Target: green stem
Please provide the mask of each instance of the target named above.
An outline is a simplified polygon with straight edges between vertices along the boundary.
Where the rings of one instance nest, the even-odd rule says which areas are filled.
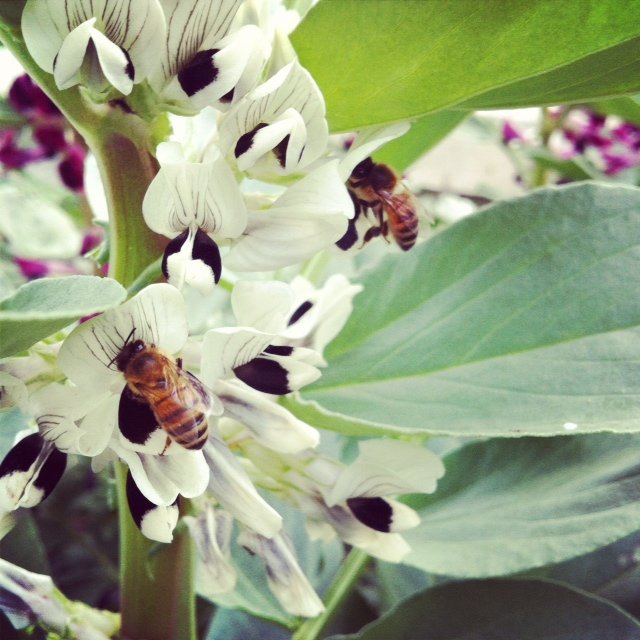
[[[51,75],[39,68],[28,53],[18,27],[0,23],[0,39],[59,108],[82,136],[96,157],[106,194],[110,219],[110,241],[109,274],[126,287],[131,286],[145,269],[160,256],[167,241],[149,230],[142,216],[142,202],[148,186],[158,170],[158,164],[150,152],[152,145],[150,128],[140,117],[108,104],[96,105],[86,99],[82,90],[76,87],[63,91],[58,90]],[[186,530],[176,534],[172,544],[158,545],[144,538],[131,518],[126,495],[126,466],[117,462],[120,536],[121,615],[122,619],[121,638],[129,640],[195,640],[195,602],[191,542]]]
[[[121,638],[128,640],[195,640],[195,601],[193,589],[193,567],[190,538],[186,530],[179,534],[170,545],[160,545],[149,540],[142,535],[134,523],[127,506],[126,488],[127,466],[121,463],[116,464],[118,492],[120,536],[121,574],[121,599],[122,605]]]
[[[361,550],[352,549],[344,562],[325,596],[325,611],[318,617],[305,621],[292,636],[292,640],[318,640],[327,625],[352,591],[369,561],[369,556]]]

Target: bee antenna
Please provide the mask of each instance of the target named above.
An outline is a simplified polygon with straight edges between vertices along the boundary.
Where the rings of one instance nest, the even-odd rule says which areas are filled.
[[[111,365],[113,365],[120,355],[125,346],[129,343],[135,332],[135,327],[133,327],[131,331],[128,335],[123,344],[121,348],[116,354],[110,361],[108,366],[111,367]]]

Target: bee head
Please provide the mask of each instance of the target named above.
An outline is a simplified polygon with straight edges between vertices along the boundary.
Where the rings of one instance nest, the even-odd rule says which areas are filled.
[[[367,157],[355,166],[351,174],[351,178],[360,180],[366,178],[370,173],[375,166],[373,161],[371,157]]]
[[[125,344],[115,359],[115,363],[120,371],[125,371],[133,356],[145,350],[148,346],[140,339],[129,342],[125,343]]]

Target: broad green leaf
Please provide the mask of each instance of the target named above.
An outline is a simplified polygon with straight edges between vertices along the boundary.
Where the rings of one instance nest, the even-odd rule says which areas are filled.
[[[358,633],[333,637],[329,640],[389,640],[396,637],[405,640],[423,640],[427,638],[441,640],[579,640],[637,640],[640,636],[640,623],[611,603],[583,592],[550,582],[529,580],[493,580],[462,582],[443,585],[419,593]]]
[[[126,297],[126,290],[114,280],[95,276],[69,276],[61,278],[49,278],[32,281],[22,286],[10,297],[0,301],[0,357],[8,356],[24,350],[55,332],[84,316],[104,311],[121,303]]]
[[[610,543],[638,530],[640,521],[640,467],[638,463],[640,448],[640,435],[622,434],[593,434],[581,436],[548,438],[497,439],[468,445],[444,458],[446,472],[434,494],[412,498],[411,504],[420,512],[421,524],[404,534],[412,549],[404,562],[435,574],[461,577],[487,577],[504,575],[573,558]]]
[[[576,3],[551,0],[506,3],[502,0],[395,0],[325,0],[313,8],[291,37],[302,64],[311,72],[325,95],[331,127],[336,132],[421,116],[458,105],[470,110],[481,106],[506,107],[526,104],[559,103],[639,92],[640,86],[640,24],[637,19],[640,6],[639,0],[582,0]]]
[[[590,592],[610,600],[635,617],[640,616],[640,602],[638,602],[638,586],[640,579],[640,569],[638,551],[640,547],[640,532],[636,532],[623,539],[599,549],[589,554],[530,572],[521,577],[553,579]]]
[[[603,431],[639,431],[640,378],[637,371],[640,349],[640,189],[583,183],[566,187],[541,190],[520,198],[499,203],[459,222],[408,253],[389,255],[361,277],[365,290],[354,299],[354,311],[342,332],[324,353],[329,364],[318,381],[304,390],[303,398],[318,404],[309,408],[290,399],[287,406],[303,419],[329,413],[323,427],[332,429],[331,413],[350,417],[334,428],[357,426],[362,436],[369,422],[371,434],[396,430],[457,435],[514,436]]]
[[[413,124],[409,132],[403,136],[388,143],[373,155],[376,161],[389,164],[398,171],[403,171],[430,149],[436,145],[469,115],[461,111],[443,111],[424,116]]]

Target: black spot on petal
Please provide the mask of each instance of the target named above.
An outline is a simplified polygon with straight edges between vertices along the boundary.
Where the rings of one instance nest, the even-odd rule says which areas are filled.
[[[245,364],[235,368],[234,371],[237,377],[244,382],[255,389],[262,392],[277,395],[283,395],[289,393],[291,390],[288,383],[288,371],[278,363],[269,359],[258,357]]]
[[[49,495],[57,485],[65,471],[67,462],[67,455],[57,449],[53,448],[34,482],[35,486],[43,491],[43,499]]]
[[[161,269],[164,277],[168,279],[169,275],[167,265],[167,261],[169,256],[180,251],[181,248],[188,236],[189,230],[187,229],[170,241],[165,248],[161,265]]]
[[[255,136],[256,132],[265,127],[268,126],[266,123],[259,123],[254,129],[242,135],[238,140],[235,147],[234,152],[235,157],[238,158],[246,152],[251,148],[253,144],[253,140]]]
[[[284,168],[286,164],[286,155],[288,146],[291,136],[287,135],[274,147],[273,152],[280,165]]]
[[[134,67],[129,54],[128,51],[121,47],[120,48],[125,56],[127,63],[124,70],[128,78],[133,81],[135,74]]]
[[[44,444],[43,438],[36,432],[25,437],[17,443],[8,453],[0,464],[0,477],[4,476],[17,471],[28,471],[35,461],[40,453]]]
[[[199,228],[196,233],[192,254],[194,260],[198,259],[205,263],[212,271],[214,275],[214,279],[217,284],[221,276],[222,264],[219,249],[216,243],[205,233]]]
[[[292,314],[286,326],[290,326],[296,322],[301,318],[313,307],[313,303],[310,301],[306,301],[299,305],[299,306]]]
[[[215,82],[219,72],[214,62],[213,58],[214,54],[218,52],[218,48],[209,50],[201,51],[196,54],[189,64],[184,67],[177,75],[180,84],[184,92],[190,97]]]
[[[273,355],[284,356],[288,356],[292,354],[294,350],[294,348],[290,346],[280,345],[270,345],[264,349],[264,353],[267,353]]]
[[[355,517],[362,523],[371,528],[385,533],[390,531],[392,520],[393,510],[390,504],[382,498],[378,497],[355,497],[347,499],[347,504]]]
[[[234,96],[235,88],[232,88],[231,90],[219,98],[219,102],[225,103],[225,104],[233,102],[232,101]]]
[[[132,392],[126,385],[121,394],[118,413],[118,418],[119,428],[123,436],[132,443],[139,444],[144,444],[155,430],[158,429],[158,423],[149,405],[143,400]]]

